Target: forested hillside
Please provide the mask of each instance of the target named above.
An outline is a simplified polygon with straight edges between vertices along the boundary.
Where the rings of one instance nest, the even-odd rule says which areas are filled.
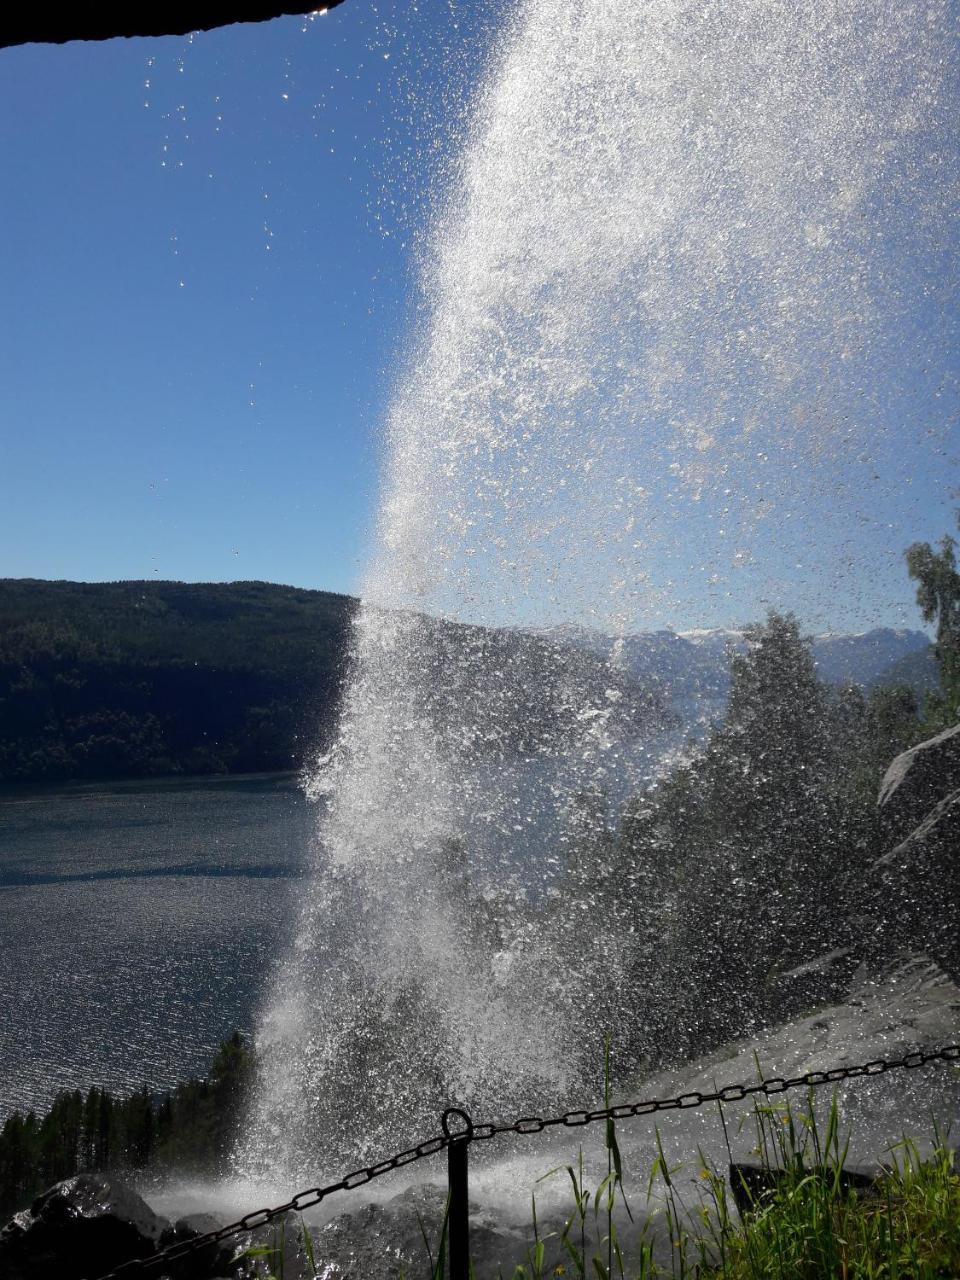
[[[260,582],[213,584],[145,581],[106,583],[0,579],[0,783],[296,770],[330,737],[336,722],[356,601],[351,597]],[[442,715],[444,700],[485,707],[490,730],[482,740],[508,751],[562,732],[575,707],[610,709],[611,689],[616,696],[616,715],[638,735],[666,725],[674,714],[671,698],[686,691],[726,701],[732,654],[745,651],[746,632],[729,633],[696,633],[696,643],[670,631],[629,636],[615,662],[613,638],[599,633],[532,632],[461,625],[422,618],[420,642],[435,673],[427,713]],[[859,684],[907,685],[936,700],[939,684],[933,650],[922,633],[880,630],[856,637],[819,638],[811,650],[820,677]],[[948,538],[931,568],[946,574],[953,541]],[[504,691],[498,704],[486,704],[494,687]],[[926,560],[910,573],[927,575]]]
[[[268,771],[299,768],[328,739],[336,723],[355,599],[264,583],[190,584],[167,582],[82,583],[0,579],[0,781],[32,781]],[[616,716],[636,735],[659,728],[670,718],[659,696],[630,675],[613,671],[605,658],[515,630],[461,625],[424,617],[417,622],[425,659],[433,669],[432,693],[423,710],[443,724],[452,701],[482,708],[490,727],[483,740],[489,750],[514,751],[531,742],[562,738],[583,708],[609,709],[616,694]],[[501,700],[489,704],[493,670],[499,673]]]
[[[115,1097],[101,1088],[60,1093],[46,1114],[11,1114],[0,1127],[0,1220],[25,1206],[49,1185],[83,1171],[102,1170],[131,1172],[148,1168],[210,1175],[220,1172],[235,1138],[252,1065],[251,1054],[236,1031],[219,1049],[205,1078],[193,1079],[164,1094],[152,1094],[145,1088],[127,1097]]]
[[[264,583],[192,584],[147,581],[97,584],[0,579],[0,780],[51,780],[295,769],[333,726],[342,679],[348,628],[356,602],[349,597]]]

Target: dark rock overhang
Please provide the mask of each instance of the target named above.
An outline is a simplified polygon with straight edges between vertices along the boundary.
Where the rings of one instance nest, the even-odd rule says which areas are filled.
[[[88,7],[68,5],[14,7],[0,18],[0,48],[29,43],[62,43],[75,40],[102,40],[119,37],[181,35],[241,22],[259,22],[286,15],[298,15],[338,7],[344,0],[318,0],[313,9],[306,5],[233,1],[233,3],[167,4],[142,4],[124,9],[101,6]]]

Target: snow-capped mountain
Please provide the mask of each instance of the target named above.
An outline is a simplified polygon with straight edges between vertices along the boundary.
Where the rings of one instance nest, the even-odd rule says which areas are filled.
[[[668,630],[635,633],[618,640],[602,632],[581,627],[559,627],[540,632],[555,642],[586,649],[625,669],[634,679],[661,684],[675,701],[693,697],[722,700],[727,692],[731,655],[746,650],[745,630],[733,628],[700,628],[676,632]],[[929,638],[922,631],[881,627],[857,634],[831,633],[813,637],[812,653],[820,678],[831,684],[851,683],[866,688],[883,681],[886,674],[909,658],[920,659],[914,665],[920,670],[932,648]]]
[[[838,684],[850,683],[867,686],[881,682],[892,668],[906,658],[931,651],[932,647],[929,639],[923,632],[906,629],[877,628],[858,634],[830,634],[814,637],[813,652],[820,678],[828,682]]]

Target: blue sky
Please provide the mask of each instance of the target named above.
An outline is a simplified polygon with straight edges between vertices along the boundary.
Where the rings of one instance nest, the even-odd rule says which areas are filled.
[[[0,208],[0,275],[4,299],[0,359],[0,575],[98,580],[119,578],[266,579],[337,590],[355,589],[377,487],[378,432],[409,305],[409,233],[423,221],[429,174],[455,136],[456,115],[482,62],[489,7],[352,1],[322,17],[235,26],[186,38],[24,47],[0,52],[2,204]]]
[[[433,194],[459,132],[498,22],[510,5],[447,0],[350,0],[326,16],[236,26],[191,37],[1,50],[0,315],[0,576],[103,580],[124,578],[261,579],[341,591],[357,590],[369,552],[387,407],[415,315],[414,243],[428,226]],[[823,499],[797,511],[801,551],[771,589],[766,579],[746,588],[751,617],[765,603],[791,605],[791,575],[804,573],[817,627],[920,623],[901,561],[907,541],[937,537],[951,527],[958,447],[940,417],[936,440],[917,451],[929,400],[946,370],[947,399],[956,402],[956,307],[952,301],[928,318],[931,366],[874,393],[893,426],[871,454],[849,459],[835,476],[825,460]],[[667,503],[653,514],[663,565],[691,584],[704,569],[703,521],[692,508]],[[817,587],[816,537],[839,517],[830,484],[843,489],[847,524],[862,519],[863,540],[851,556],[848,598]],[[680,608],[646,624],[723,625],[742,620],[739,590],[694,584]],[[944,246],[944,281],[956,270],[953,240]],[[911,423],[901,448],[894,420]],[[868,558],[880,567],[869,580],[861,571]],[[934,327],[945,313],[953,317],[950,332]]]

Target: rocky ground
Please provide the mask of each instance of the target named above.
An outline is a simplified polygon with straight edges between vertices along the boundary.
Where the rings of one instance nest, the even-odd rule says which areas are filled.
[[[735,1042],[691,1064],[658,1074],[622,1091],[616,1100],[664,1097],[756,1080],[758,1069],[769,1078],[899,1056],[917,1048],[942,1046],[960,1040],[960,991],[926,955],[899,961],[879,976],[857,975],[849,997],[748,1041]],[[147,1253],[259,1205],[240,1203],[231,1187],[171,1187],[149,1195],[149,1207],[127,1187],[92,1177],[61,1185],[0,1232],[0,1274],[8,1280],[93,1280],[134,1250]],[[283,1280],[395,1280],[429,1276],[441,1230],[445,1198],[443,1155],[383,1178],[366,1190],[338,1195],[307,1217],[315,1261],[310,1267],[299,1221],[292,1219],[239,1240],[238,1246],[284,1247]],[[585,1187],[595,1188],[608,1170],[602,1123],[580,1131],[564,1129],[477,1145],[471,1151],[471,1242],[477,1278],[509,1276],[532,1238],[531,1191],[536,1193],[539,1231],[548,1238],[548,1255],[559,1248],[557,1236],[573,1206],[567,1165],[582,1166]],[[648,1202],[646,1191],[657,1134],[687,1208],[694,1207],[704,1185],[699,1173],[705,1159],[724,1171],[730,1159],[749,1159],[754,1144],[751,1103],[725,1105],[726,1138],[716,1105],[623,1121],[617,1126],[633,1223],[620,1213],[620,1231],[628,1241],[647,1230],[662,1254],[666,1249],[656,1191]],[[905,1134],[929,1143],[935,1124],[948,1129],[960,1112],[960,1071],[946,1064],[840,1083],[836,1090],[843,1120],[852,1130],[849,1164],[875,1168]],[[189,1264],[146,1273],[184,1280],[251,1275],[264,1264],[238,1261],[232,1248],[194,1257]],[[818,1106],[829,1103],[830,1089],[818,1092]]]
[[[861,973],[849,999],[791,1022],[754,1041],[735,1042],[689,1066],[663,1072],[618,1095],[617,1100],[669,1097],[757,1079],[758,1064],[765,1077],[792,1075],[879,1058],[896,1058],[918,1047],[942,1046],[960,1041],[960,990],[925,956],[898,963],[873,980]],[[478,1151],[471,1177],[472,1249],[478,1277],[510,1276],[532,1236],[530,1192],[536,1191],[540,1233],[558,1232],[574,1206],[567,1173],[539,1180],[552,1169],[583,1160],[585,1185],[595,1189],[607,1171],[602,1124],[580,1132],[561,1129],[517,1140],[497,1151],[494,1142]],[[417,1221],[418,1211],[432,1243],[438,1239],[443,1202],[443,1186],[411,1185],[390,1199],[371,1202],[314,1225],[314,1242],[323,1280],[396,1280],[406,1267],[407,1276],[428,1275],[426,1252]],[[869,1170],[890,1159],[890,1147],[908,1134],[929,1145],[935,1123],[947,1128],[960,1114],[960,1070],[942,1064],[839,1084],[837,1094],[842,1117],[852,1131],[848,1165]],[[725,1172],[730,1158],[716,1106],[624,1121],[618,1127],[628,1198],[635,1214],[632,1226],[622,1213],[618,1230],[628,1241],[647,1229],[662,1255],[666,1241],[656,1213],[660,1201],[656,1192],[648,1203],[646,1191],[655,1149],[655,1129],[671,1167],[682,1166],[674,1179],[689,1208],[695,1206],[703,1188],[701,1156]],[[750,1160],[755,1143],[752,1102],[726,1105],[727,1136],[735,1160]],[[820,1108],[829,1104],[831,1089],[822,1087],[817,1097]]]

